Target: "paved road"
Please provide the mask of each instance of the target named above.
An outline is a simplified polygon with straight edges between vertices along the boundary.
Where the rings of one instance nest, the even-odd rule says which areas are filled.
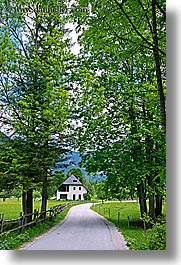
[[[83,205],[78,205],[71,208],[67,216],[63,222],[61,222],[51,229],[46,233],[38,237],[31,242],[26,244],[19,249],[22,250],[123,250],[127,249],[124,239],[120,233],[119,233],[114,225],[90,209],[91,204],[81,204]]]

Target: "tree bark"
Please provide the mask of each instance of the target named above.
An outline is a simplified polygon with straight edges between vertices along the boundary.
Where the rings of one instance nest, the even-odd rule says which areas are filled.
[[[156,204],[155,213],[156,217],[157,217],[162,214],[162,195],[156,195]]]
[[[26,216],[26,214],[30,214],[33,213],[33,190],[31,189],[27,191],[23,191],[22,196],[22,206],[23,212]],[[32,220],[32,216],[28,216],[26,219],[27,222],[31,222]]]
[[[27,191],[27,214],[29,214],[33,213],[33,193],[32,189],[31,189]],[[27,217],[27,222],[31,222],[32,220],[32,215],[31,215]]]
[[[22,197],[22,205],[23,213],[26,214],[27,214],[27,193],[24,191],[23,190]]]
[[[161,122],[165,137],[166,139],[166,117],[165,100],[165,96],[164,94],[162,81],[161,68],[159,52],[158,38],[157,31],[156,12],[156,1],[154,0],[152,0],[152,10],[153,28],[153,51],[155,62],[156,74],[158,90],[160,101],[160,112]]]
[[[146,197],[144,185],[142,182],[141,185],[140,183],[137,187],[139,201],[140,207],[141,218],[142,216],[143,218],[144,214],[147,214],[147,208],[146,201]]]
[[[154,199],[154,195],[153,191],[154,187],[153,179],[150,175],[148,178],[148,184],[150,188],[152,191],[150,191],[149,200],[149,217],[151,217],[154,221],[155,219],[155,214]]]
[[[43,213],[42,216],[44,219],[46,217],[46,213],[47,203],[48,194],[47,193],[47,188],[46,181],[44,181],[42,188],[42,197],[41,212]]]

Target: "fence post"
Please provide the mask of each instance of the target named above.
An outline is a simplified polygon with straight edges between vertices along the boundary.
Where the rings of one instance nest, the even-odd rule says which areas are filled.
[[[4,213],[2,213],[1,216],[1,233],[3,233],[4,219]]]
[[[22,225],[27,223],[27,214],[23,213],[22,218],[23,216],[22,221]]]
[[[109,219],[110,217],[110,207],[109,209]]]
[[[52,206],[50,209],[50,220],[52,220]]]
[[[120,221],[120,212],[118,212],[118,224]]]
[[[128,215],[128,230],[130,227],[130,217]]]
[[[37,221],[37,211],[38,210],[34,209],[34,221],[35,225]]]
[[[21,231],[23,224],[23,214],[24,213],[20,212],[19,223],[20,230],[19,228],[20,232]]]

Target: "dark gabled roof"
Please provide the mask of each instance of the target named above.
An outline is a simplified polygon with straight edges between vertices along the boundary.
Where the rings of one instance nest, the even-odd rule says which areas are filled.
[[[79,181],[81,180],[77,179],[73,174],[67,178],[62,184],[69,185],[73,185],[71,184],[76,185],[84,185]]]
[[[84,184],[80,182],[80,180],[76,178],[72,173],[71,176],[68,177],[59,187],[59,188],[63,185],[80,185],[83,186],[87,191],[87,189]]]

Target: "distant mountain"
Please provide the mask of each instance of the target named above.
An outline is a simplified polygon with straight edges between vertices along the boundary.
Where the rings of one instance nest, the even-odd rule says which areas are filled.
[[[88,174],[85,169],[84,167],[80,167],[79,164],[81,161],[81,157],[79,153],[74,151],[70,152],[67,152],[69,153],[65,154],[62,160],[62,161],[56,163],[56,168],[55,166],[54,171],[56,171],[63,170],[66,175],[72,168],[80,168],[82,172],[83,177],[88,180],[92,181],[96,181],[99,182],[105,179],[106,177],[105,175],[97,173],[95,176],[92,174]]]

